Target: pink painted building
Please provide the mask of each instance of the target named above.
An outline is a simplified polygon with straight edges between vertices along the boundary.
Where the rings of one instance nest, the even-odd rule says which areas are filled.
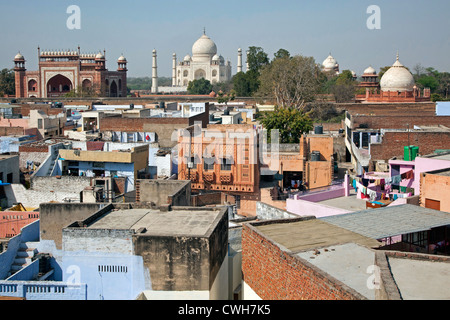
[[[20,233],[21,229],[25,226],[39,219],[39,212],[31,211],[33,212],[15,211],[5,211],[0,213],[0,238],[11,238],[15,236]]]

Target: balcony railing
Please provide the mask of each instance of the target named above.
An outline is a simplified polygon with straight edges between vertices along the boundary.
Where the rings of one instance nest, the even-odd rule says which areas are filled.
[[[231,184],[232,182],[232,173],[230,172],[221,172],[220,175],[220,182],[223,184]]]

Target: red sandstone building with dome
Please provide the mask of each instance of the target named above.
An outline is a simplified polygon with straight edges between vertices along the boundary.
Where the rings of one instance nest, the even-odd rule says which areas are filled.
[[[103,97],[127,97],[127,60],[122,55],[117,62],[118,66],[117,71],[109,71],[106,67],[106,52],[95,54],[82,54],[79,47],[77,51],[43,51],[42,53],[38,47],[38,58],[39,62],[37,71],[27,71],[25,67],[25,59],[23,55],[19,53],[15,56],[14,62],[16,98],[54,98],[61,97],[72,91],[72,90],[90,92]]]
[[[425,88],[421,93],[420,89],[416,86],[412,73],[399,61],[399,57],[397,53],[397,58],[395,62],[384,74],[378,84],[376,71],[370,67],[365,70],[363,76],[362,75],[363,80],[359,86],[366,88],[366,95],[356,95],[356,101],[360,102],[381,103],[403,103],[426,102],[431,100],[431,93],[429,88]]]

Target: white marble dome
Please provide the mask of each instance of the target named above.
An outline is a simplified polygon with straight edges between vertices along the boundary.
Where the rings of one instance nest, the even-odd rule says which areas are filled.
[[[330,55],[323,61],[323,63],[322,64],[325,69],[331,69],[329,70],[336,68],[338,64],[335,58]]]
[[[217,48],[215,43],[205,34],[203,34],[193,45],[192,49],[193,59],[198,58],[204,58],[208,57],[208,59],[210,59],[215,55],[217,54]]]
[[[185,62],[190,62],[191,60],[191,56],[190,55],[186,55],[183,60]]]
[[[399,61],[397,56],[397,59],[393,66],[386,71],[382,77],[380,81],[380,86],[382,91],[397,91],[401,92],[408,91],[412,91],[414,87],[415,83],[413,76],[409,70],[402,65]]]
[[[19,52],[15,57],[14,59],[17,60],[24,60],[24,56]]]
[[[105,59],[105,57],[100,51],[95,57],[95,59]]]
[[[365,69],[363,74],[372,75],[376,75],[376,71],[373,67],[369,66],[369,67]]]

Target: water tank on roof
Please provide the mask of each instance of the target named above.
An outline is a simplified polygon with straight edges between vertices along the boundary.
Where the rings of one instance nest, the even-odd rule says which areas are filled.
[[[164,110],[165,106],[165,102],[161,101],[159,104],[159,108],[163,108]]]
[[[314,131],[315,134],[323,134],[323,126],[319,125],[321,126],[315,126]]]
[[[320,161],[320,152],[318,151],[312,151],[311,154],[311,161]]]
[[[418,156],[419,152],[419,147],[415,146],[405,146],[404,149],[404,160],[407,161],[414,161],[417,156]]]
[[[209,116],[209,120],[212,121],[216,120],[215,119],[214,114],[210,114]]]
[[[224,112],[224,115],[229,115],[230,113],[228,109],[227,108]]]

